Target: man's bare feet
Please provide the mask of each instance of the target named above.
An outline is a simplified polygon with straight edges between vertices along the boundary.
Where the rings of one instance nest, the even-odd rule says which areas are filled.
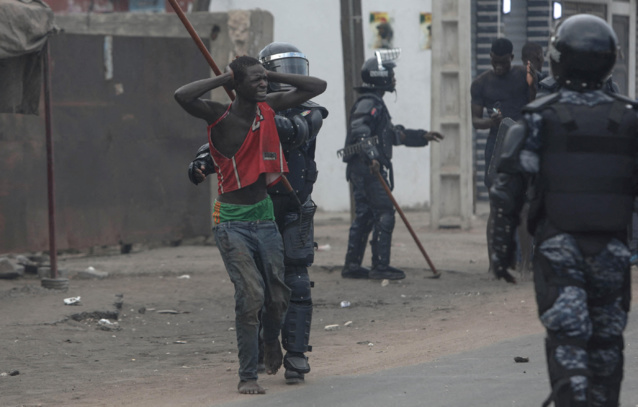
[[[280,367],[282,366],[283,356],[280,343],[278,339],[272,342],[264,344],[264,361],[266,368],[267,374],[272,375],[276,374]]]
[[[238,392],[242,394],[265,394],[266,390],[257,383],[257,380],[249,380],[247,381],[240,381],[238,385]]]

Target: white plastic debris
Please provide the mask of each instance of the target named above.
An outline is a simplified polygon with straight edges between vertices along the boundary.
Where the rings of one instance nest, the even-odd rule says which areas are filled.
[[[175,310],[171,310],[167,309],[165,310],[161,310],[155,311],[159,314],[179,314],[179,312]]]
[[[383,279],[381,283],[381,286],[384,287],[388,285],[389,285],[389,280],[387,279]]]
[[[80,271],[78,272],[77,276],[78,278],[87,279],[102,279],[108,277],[108,272],[100,271],[96,270],[94,267],[90,266],[85,269],[86,270]]]
[[[63,300],[65,305],[77,305],[80,303],[81,297],[79,296],[75,297],[73,297],[67,298]]]
[[[116,325],[116,324],[107,319],[100,319],[98,322],[99,325],[106,326],[112,326]]]
[[[335,331],[340,329],[340,326],[337,324],[334,324],[330,325],[326,325],[324,328],[325,331]]]
[[[182,275],[176,278],[181,279],[190,279],[190,275],[186,274]]]
[[[348,301],[341,301],[342,302],[340,304],[341,308],[346,308],[351,306],[351,303]]]
[[[317,248],[318,251],[330,251],[331,249],[331,248],[330,244],[325,244],[323,245],[319,245]]]
[[[353,323],[352,321],[348,321],[344,323],[345,328],[346,327],[350,327]]]

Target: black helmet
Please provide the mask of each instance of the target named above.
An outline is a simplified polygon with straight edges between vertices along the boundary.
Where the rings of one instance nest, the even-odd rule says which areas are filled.
[[[400,49],[389,49],[387,50],[379,50],[375,51],[375,56],[365,61],[361,69],[361,77],[363,81],[362,89],[375,89],[393,92],[395,88],[393,83],[394,73],[394,69],[397,65],[393,62],[400,54]]]
[[[266,70],[277,72],[305,75],[309,75],[309,64],[305,55],[296,47],[291,44],[283,42],[273,42],[262,49],[259,54],[259,59]],[[278,83],[269,81],[268,88],[269,92],[276,92],[290,89],[292,85]]]
[[[559,24],[555,32],[550,39],[549,57],[552,74],[561,85],[571,89],[580,91],[596,89],[600,89],[605,81],[610,75],[616,60],[618,41],[615,33],[606,21],[596,16],[585,14],[579,14],[568,18]]]

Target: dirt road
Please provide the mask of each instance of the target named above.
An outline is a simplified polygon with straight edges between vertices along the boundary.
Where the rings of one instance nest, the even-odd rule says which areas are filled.
[[[238,361],[235,339],[233,290],[215,246],[185,246],[135,250],[131,254],[106,256],[62,255],[59,266],[69,271],[70,287],[67,293],[42,289],[36,277],[0,282],[0,339],[3,345],[0,371],[0,406],[208,406],[247,397],[236,394]],[[314,378],[367,372],[428,361],[446,354],[476,348],[507,338],[543,331],[536,317],[532,286],[528,280],[514,286],[493,280],[487,272],[483,216],[476,219],[473,230],[429,230],[427,212],[406,213],[442,278],[431,279],[425,260],[398,217],[393,242],[393,265],[407,271],[407,279],[383,285],[378,281],[343,280],[340,275],[349,224],[348,214],[318,214],[315,238],[320,247],[310,277],[315,282],[310,361],[312,369],[304,386],[312,386]],[[269,392],[294,391],[294,386],[285,386],[282,370],[277,375],[259,377]],[[89,267],[110,273],[106,279],[79,279],[77,273]],[[80,305],[64,305],[64,298],[81,296]],[[325,325],[339,324],[339,330],[325,331]],[[341,301],[350,301],[350,307],[341,308]]]

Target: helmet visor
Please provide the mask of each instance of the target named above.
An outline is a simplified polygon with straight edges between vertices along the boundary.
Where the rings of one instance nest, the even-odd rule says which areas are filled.
[[[262,63],[265,69],[270,71],[282,73],[303,75],[308,76],[309,74],[309,64],[304,54],[296,52],[287,52],[289,53],[276,54],[262,58]],[[292,88],[287,84],[282,84],[270,81],[269,86],[273,92]]]

